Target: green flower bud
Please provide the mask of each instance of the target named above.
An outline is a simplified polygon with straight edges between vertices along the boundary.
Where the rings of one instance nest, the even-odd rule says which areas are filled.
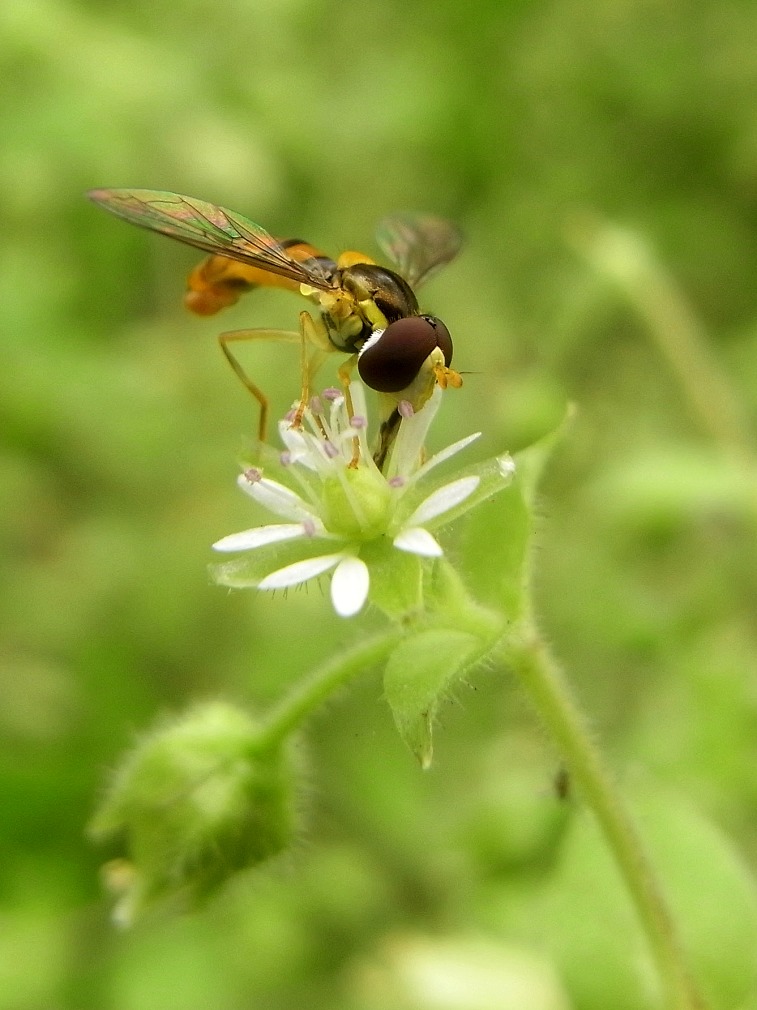
[[[148,905],[172,896],[189,905],[212,892],[235,872],[258,864],[284,850],[290,842],[294,831],[292,770],[282,749],[260,746],[257,724],[248,714],[221,701],[201,705],[158,729],[125,758],[89,828],[94,840],[116,840],[127,857],[107,864],[106,876],[111,888],[121,896],[114,913],[117,921],[128,926]]]

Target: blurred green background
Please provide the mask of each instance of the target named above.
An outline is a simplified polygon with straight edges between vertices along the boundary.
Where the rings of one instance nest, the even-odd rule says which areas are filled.
[[[333,616],[324,593],[228,594],[206,578],[211,542],[249,524],[249,506],[234,486],[238,455],[255,428],[254,406],[223,360],[214,338],[219,329],[293,325],[301,303],[285,293],[258,292],[217,320],[189,318],[180,302],[193,251],[108,218],[81,195],[94,185],[178,190],[239,210],[276,234],[304,236],[329,251],[372,246],[373,223],[392,209],[425,209],[456,219],[467,233],[466,253],[423,291],[427,306],[448,323],[466,386],[446,398],[434,439],[440,445],[481,428],[480,456],[524,446],[556,424],[571,399],[579,418],[545,481],[537,549],[541,623],[566,666],[605,750],[634,801],[715,1006],[754,1008],[757,837],[756,516],[752,417],[757,399],[757,11],[752,0],[541,0],[335,2],[331,0],[128,1],[4,0],[0,8],[2,103],[0,293],[3,321],[0,417],[2,539],[0,847],[0,1009],[5,1010],[294,1010],[301,1007],[335,1010],[643,1010],[654,1005],[645,950],[623,892],[578,800],[555,797],[556,757],[516,685],[486,669],[442,711],[433,770],[423,775],[393,730],[375,670],[328,705],[307,731],[302,843],[285,862],[234,882],[200,914],[114,931],[97,877],[102,857],[82,837],[98,795],[123,749],[161,714],[211,696],[263,707],[319,660],[381,620],[376,613],[348,623]],[[487,510],[448,542],[472,585],[486,585],[496,554]],[[293,395],[297,350],[259,346],[245,359],[283,412]]]

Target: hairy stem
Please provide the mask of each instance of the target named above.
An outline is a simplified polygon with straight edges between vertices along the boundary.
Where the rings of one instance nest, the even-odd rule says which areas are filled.
[[[328,659],[292,688],[290,693],[275,706],[266,718],[265,725],[257,739],[256,746],[276,745],[282,741],[315,709],[337,689],[353,678],[385,659],[403,636],[400,628],[391,628],[343,650],[337,655]]]
[[[637,909],[660,973],[669,1010],[706,1010],[707,1005],[697,990],[687,967],[675,922],[632,819],[620,800],[618,790],[593,741],[585,719],[574,702],[562,671],[531,621],[527,619],[520,634],[508,639],[502,649],[502,657],[516,673],[558,746],[567,768],[597,820]]]

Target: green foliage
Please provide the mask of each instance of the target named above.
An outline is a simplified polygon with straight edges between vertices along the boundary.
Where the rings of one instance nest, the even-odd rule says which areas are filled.
[[[616,1010],[650,1010],[665,1006],[657,991],[649,955],[635,915],[601,837],[589,816],[576,816],[564,840],[558,860],[547,878],[514,886],[508,882],[484,895],[486,921],[504,935],[552,954],[578,1006],[599,1007],[609,999]],[[683,941],[705,994],[715,1010],[745,1006],[757,975],[754,952],[757,947],[757,891],[753,877],[725,838],[681,797],[647,784],[628,789],[653,859],[663,877],[668,895],[683,927]]]
[[[0,372],[0,543],[3,551],[0,686],[3,927],[0,936],[0,1009],[139,1010],[361,1008],[380,964],[381,992],[407,994],[398,975],[409,956],[422,965],[491,958],[491,943],[520,979],[580,1010],[620,1010],[618,933],[602,925],[619,922],[640,945],[604,854],[572,804],[554,795],[557,760],[514,685],[485,669],[450,691],[437,709],[433,770],[423,776],[395,732],[372,670],[315,719],[307,735],[313,782],[307,843],[280,869],[238,879],[195,917],[150,920],[126,935],[114,935],[96,879],[100,858],[82,837],[98,792],[134,732],[194,698],[223,695],[258,711],[350,637],[319,589],[260,597],[212,586],[204,573],[213,540],[252,523],[233,480],[255,432],[256,410],[227,368],[214,340],[219,331],[262,325],[291,329],[301,304],[284,293],[255,292],[219,319],[192,320],[180,308],[184,275],[197,260],[190,251],[107,218],[81,196],[88,187],[130,185],[182,191],[237,209],[277,234],[304,236],[330,251],[371,245],[373,222],[396,208],[426,209],[456,219],[468,234],[465,254],[423,290],[423,304],[448,324],[465,386],[446,394],[431,450],[482,429],[477,459],[521,449],[557,426],[568,401],[579,406],[571,433],[545,474],[536,502],[534,577],[541,624],[565,664],[615,768],[642,768],[700,812],[664,801],[645,807],[642,827],[692,935],[686,937],[719,1007],[757,1008],[744,966],[753,950],[757,735],[753,462],[694,407],[647,304],[598,265],[595,244],[615,223],[638,237],[675,321],[691,323],[748,420],[757,401],[754,8],[750,0],[697,4],[615,2],[351,4],[296,0],[217,5],[8,0],[0,6],[3,366]],[[531,522],[514,487],[478,508],[439,539],[481,602],[517,611],[518,540],[501,533]],[[297,348],[258,346],[241,353],[280,415],[298,377]],[[708,375],[698,389],[717,412],[722,386]],[[586,210],[598,229],[576,241]],[[638,1003],[640,968],[626,990]]]

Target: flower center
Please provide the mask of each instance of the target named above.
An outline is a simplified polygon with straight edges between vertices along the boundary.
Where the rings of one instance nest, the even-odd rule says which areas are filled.
[[[327,530],[348,539],[370,540],[385,532],[390,518],[391,492],[385,480],[374,470],[366,466],[354,469],[344,468],[324,481],[321,515]]]

